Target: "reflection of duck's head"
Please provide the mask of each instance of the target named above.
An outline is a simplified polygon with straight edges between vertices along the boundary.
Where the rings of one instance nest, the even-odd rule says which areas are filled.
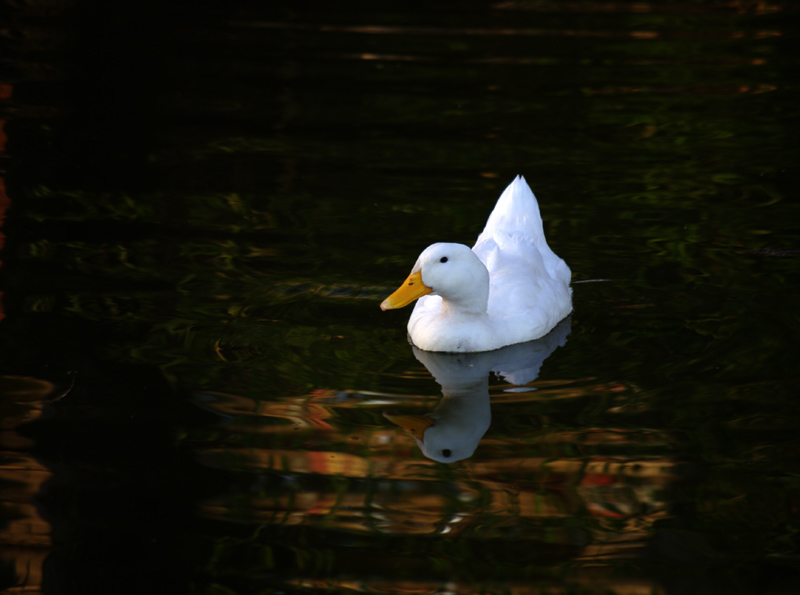
[[[540,339],[510,346],[491,352],[457,354],[429,352],[414,348],[414,355],[430,372],[442,388],[443,398],[434,411],[424,415],[404,415],[387,412],[383,416],[408,431],[414,438],[425,456],[438,462],[451,463],[471,456],[490,425],[491,415],[488,381],[489,375],[492,371],[513,384],[523,385],[535,379],[543,362],[558,346],[563,345],[570,328],[570,321],[566,318],[550,333]]]
[[[383,416],[404,429],[413,436],[425,456],[438,462],[451,463],[468,457],[472,455],[489,426],[491,417],[488,389],[488,375],[483,386],[477,386],[472,390],[465,390],[445,395],[435,410],[427,415],[397,414],[386,411]]]

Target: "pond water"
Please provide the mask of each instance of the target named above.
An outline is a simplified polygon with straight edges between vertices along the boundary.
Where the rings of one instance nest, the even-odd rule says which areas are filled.
[[[619,593],[788,593],[800,590],[800,421],[798,360],[800,240],[799,11],[790,2],[548,2],[544,1],[331,3],[314,0],[284,6],[249,1],[141,3],[125,7],[87,0],[5,3],[0,89],[2,251],[0,327],[0,587],[11,593]],[[474,242],[501,191],[518,174],[524,175],[539,199],[549,244],[573,269],[574,313],[544,339],[489,354],[443,355],[415,351],[405,337],[409,309],[381,313],[379,303],[404,279],[420,251],[432,241]],[[402,425],[427,413],[452,432],[433,453]]]

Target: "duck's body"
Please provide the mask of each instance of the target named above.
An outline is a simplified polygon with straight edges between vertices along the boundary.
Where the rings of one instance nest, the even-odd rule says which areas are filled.
[[[487,351],[542,337],[572,311],[570,280],[571,273],[566,263],[553,252],[546,243],[537,201],[524,179],[518,176],[501,195],[474,247],[442,243],[434,244],[423,251],[406,282],[381,304],[382,310],[401,307],[419,298],[408,324],[409,337],[414,345],[426,351],[459,352]]]

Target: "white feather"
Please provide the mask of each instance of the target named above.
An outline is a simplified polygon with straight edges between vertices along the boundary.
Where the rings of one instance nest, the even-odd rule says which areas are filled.
[[[570,280],[572,275],[566,263],[551,250],[545,239],[540,212],[535,196],[522,177],[518,176],[502,193],[472,251],[460,244],[435,244],[423,251],[413,270],[422,270],[422,282],[435,292],[419,299],[409,320],[408,331],[412,344],[427,351],[460,352],[486,351],[542,337],[572,311]],[[488,301],[485,295],[488,271]],[[446,256],[448,260],[443,265],[440,260]]]

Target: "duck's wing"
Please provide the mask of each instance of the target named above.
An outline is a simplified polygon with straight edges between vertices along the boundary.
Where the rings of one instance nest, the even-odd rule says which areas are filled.
[[[473,249],[486,266],[490,274],[489,315],[497,322],[507,320],[511,326],[550,329],[571,311],[570,271],[566,263],[551,250],[546,242],[537,201],[524,179],[519,175],[501,195]]]
[[[548,276],[562,283],[570,284],[571,273],[565,262],[554,253],[547,244],[545,237],[538,203],[532,191],[522,176],[517,176],[501,195],[473,249],[489,270],[490,276],[496,272],[497,261],[491,258],[491,254],[499,248],[504,251],[503,245],[509,245],[508,238],[519,238],[525,240],[524,244],[530,244],[540,256],[541,262]],[[519,253],[528,253],[527,248]]]

